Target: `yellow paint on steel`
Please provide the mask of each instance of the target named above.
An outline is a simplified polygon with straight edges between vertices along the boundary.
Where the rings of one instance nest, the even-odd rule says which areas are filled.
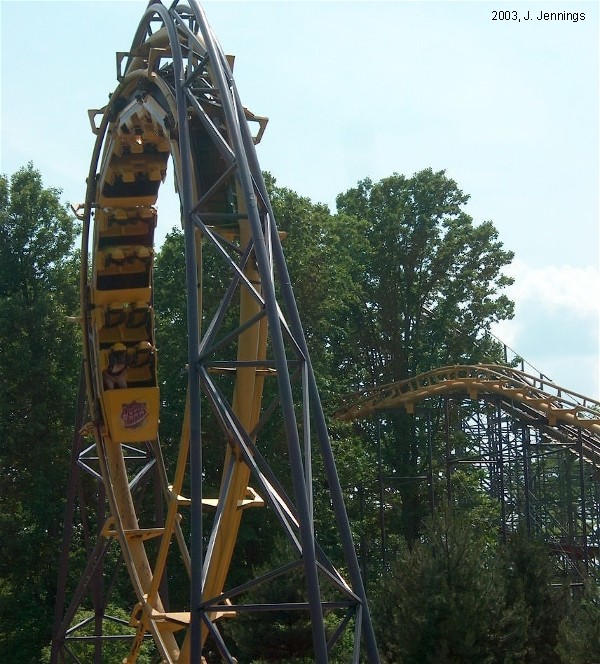
[[[173,485],[169,487],[169,498],[163,533],[156,559],[152,577],[148,590],[142,601],[137,604],[133,611],[134,620],[137,624],[136,635],[126,664],[135,662],[147,631],[150,625],[160,623],[163,631],[178,631],[183,628],[181,624],[181,614],[175,624],[161,610],[161,604],[159,594],[159,586],[166,568],[168,554],[178,518],[178,507],[184,503],[180,495],[182,489],[189,452],[189,398],[186,403],[177,463]],[[190,572],[190,562],[188,556],[185,560],[188,576]],[[182,662],[181,652],[177,652],[177,661]],[[189,613],[187,613],[187,624],[189,624]]]
[[[223,590],[233,555],[244,507],[262,505],[262,501],[245,500],[249,492],[250,469],[241,456],[231,445],[227,445],[223,465],[221,488],[216,506],[221,510],[221,517],[216,530],[213,546],[205,563],[204,601],[218,596]],[[254,366],[241,366],[236,369],[236,377],[232,405],[235,415],[248,437],[252,438],[260,413],[265,373]],[[238,339],[237,361],[241,363],[255,363],[266,358],[267,336],[266,318],[264,316],[241,333]],[[244,269],[244,274],[254,289],[255,294],[242,287],[240,291],[240,325],[242,326],[261,312],[261,305],[255,295],[262,295],[259,275],[251,256]],[[239,240],[243,253],[252,241],[248,220],[239,222]],[[181,649],[180,662],[189,662],[189,631]],[[202,633],[202,643],[206,640],[208,632],[203,624]],[[212,613],[211,619],[216,620],[220,616]],[[224,611],[221,615],[231,615]]]
[[[377,411],[402,407],[412,413],[416,402],[439,395],[464,394],[475,400],[481,395],[492,394],[527,405],[546,418],[549,426],[556,426],[560,424],[572,425],[598,436],[600,445],[600,402],[562,387],[545,378],[537,377],[507,366],[478,364],[480,365],[455,365],[432,370],[411,378],[377,387],[361,390],[347,399],[345,404],[335,415],[342,420],[351,420],[366,417]]]
[[[228,445],[223,466],[223,481],[219,501],[223,501],[224,509],[213,551],[208,563],[204,593],[206,598],[214,597],[222,592],[237,537],[242,511],[238,506],[247,495],[250,470],[237,451]],[[247,435],[250,439],[259,419],[265,374],[254,366],[237,367],[235,385],[232,404],[234,412]],[[266,317],[264,316],[239,335],[237,359],[242,363],[254,363],[266,358],[267,331]],[[251,320],[261,312],[261,306],[256,297],[246,289],[242,287],[240,303],[240,325]],[[257,294],[262,295],[259,275],[254,260],[249,260],[244,271],[245,275],[254,288]],[[248,221],[240,223],[240,245],[245,248],[252,240]],[[231,480],[227,484],[225,476],[231,462],[233,466]]]
[[[108,195],[118,176],[123,182],[135,182],[140,170],[153,182],[161,179],[169,153],[165,152],[164,137],[152,124],[151,119],[137,116],[140,140],[155,141],[157,150],[148,161],[142,153],[132,159],[124,157],[121,147],[125,138],[121,122],[111,121],[106,113],[102,125],[108,130],[99,178],[91,178],[86,203],[88,224],[84,224],[81,277],[81,299],[87,391],[102,473],[111,514],[124,559],[139,603],[151,592],[155,578],[145,547],[146,537],[131,534],[150,532],[139,525],[123,452],[123,444],[143,445],[157,438],[159,400],[154,361],[149,358],[144,367],[137,367],[137,355],[141,343],[146,350],[154,348],[151,308],[152,298],[151,278],[154,228],[156,216],[152,208],[157,195],[134,197]],[[107,389],[104,373],[110,370],[110,355],[116,343],[125,348],[127,371],[123,376],[127,389]],[[177,661],[180,649],[171,631],[156,621],[150,628],[162,655],[169,661]],[[154,607],[157,612],[165,612],[160,597],[155,597]],[[88,250],[91,243],[92,272],[90,280]],[[89,222],[93,208],[95,215],[93,227]],[[162,532],[163,541],[171,537],[171,533]],[[147,319],[139,313],[146,309]],[[129,661],[135,661],[136,649]]]
[[[111,515],[102,534],[118,539],[137,599],[130,622],[137,630],[126,663],[136,662],[145,634],[150,630],[165,663],[189,663],[189,638],[185,636],[181,649],[173,634],[189,626],[189,611],[166,612],[159,591],[174,536],[178,541],[180,553],[189,575],[190,559],[181,530],[179,508],[190,502],[181,495],[189,454],[189,404],[186,405],[177,464],[172,485],[167,488],[167,514],[162,528],[142,527],[138,521],[123,449],[123,445],[158,445],[160,395],[156,376],[152,272],[154,231],[157,221],[155,205],[169,156],[173,157],[175,172],[182,174],[176,134],[165,129],[165,102],[175,118],[176,105],[171,90],[151,71],[167,53],[165,34],[149,37],[152,52],[147,59],[135,57],[112,98],[124,100],[120,106],[90,113],[103,116],[99,127],[94,126],[100,167],[88,177],[88,191],[83,213],[82,255],[80,287],[86,383],[90,413]],[[231,406],[247,437],[254,443],[254,432],[260,417],[265,370],[257,364],[267,356],[267,318],[261,315],[261,285],[252,252],[243,272],[252,289],[240,286],[240,325],[256,319],[238,338],[236,379]],[[206,498],[203,503],[222,514],[205,567],[204,599],[214,597],[222,593],[232,559],[243,509],[265,504],[248,485],[250,470],[237,450],[225,444],[222,485],[218,499]],[[116,343],[126,346],[126,388],[109,390],[104,374],[111,369],[111,355]],[[199,326],[202,318],[202,238],[199,229],[195,233]],[[242,252],[253,243],[248,220],[241,220],[237,230],[230,227],[222,232],[235,233]],[[141,96],[134,91],[140,80],[148,78],[160,89],[164,104],[160,107],[149,93]],[[139,344],[149,347],[152,361],[142,365],[136,364]],[[160,539],[153,562],[149,560],[145,545],[147,539]],[[215,620],[232,614],[225,606],[210,617]],[[245,213],[242,192],[237,191],[238,213]]]

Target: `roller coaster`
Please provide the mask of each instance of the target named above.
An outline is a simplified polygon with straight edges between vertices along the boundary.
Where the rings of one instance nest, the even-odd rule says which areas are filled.
[[[430,436],[432,411],[442,420],[436,427],[445,439],[443,467],[446,477],[446,498],[451,501],[454,472],[465,467],[477,468],[483,490],[498,500],[501,512],[498,526],[503,540],[520,528],[546,542],[559,559],[558,572],[578,584],[592,567],[600,566],[600,402],[562,387],[542,375],[538,376],[510,366],[477,364],[442,367],[405,380],[365,389],[349,397],[335,415],[342,421],[383,418],[397,410],[409,413],[424,422]],[[431,458],[426,480],[433,487],[433,471]],[[381,541],[385,542],[385,532],[381,532]]]
[[[149,2],[128,52],[117,54],[117,86],[105,107],[88,112],[95,140],[84,205],[76,211],[82,222],[80,289],[83,362],[57,597],[51,663],[79,661],[71,646],[86,639],[96,644],[95,661],[101,662],[103,569],[111,543],[116,542],[133,590],[126,663],[136,662],[146,640],[152,640],[162,663],[204,663],[209,649],[225,662],[236,662],[220,628],[223,621],[252,612],[300,611],[309,615],[315,663],[328,663],[344,632],[353,638],[352,662],[379,660],[369,609],[322,408],[271,205],[255,151],[268,121],[243,107],[232,75],[233,59],[224,54],[196,0],[166,5],[158,0]],[[416,403],[434,396],[466,393],[472,400],[492,393],[513,416],[535,418],[568,449],[577,437],[581,459],[597,468],[600,461],[600,405],[505,367],[476,366],[445,368],[414,379],[364,392],[338,414],[342,420],[363,417],[385,408],[403,407],[411,413]],[[179,196],[184,234],[187,321],[187,394],[174,477],[168,478],[160,440],[160,412],[165,406],[160,389],[154,305],[154,236],[158,221],[156,202],[170,159]],[[253,507],[273,514],[293,553],[290,560],[258,577],[231,584],[230,575],[242,516]],[[333,565],[314,533],[312,463],[319,453],[348,579]],[[280,576],[301,574],[306,594],[303,602],[254,604],[245,600],[245,593]],[[88,559],[79,583],[67,603],[69,555],[77,498]],[[278,426],[286,442],[289,476],[276,475],[259,442],[266,426]],[[73,618],[91,584],[97,606],[94,637],[80,636]],[[208,447],[222,450],[220,487],[216,495],[205,495],[203,453]],[[171,606],[166,580],[175,558],[185,571],[189,593],[182,606]],[[98,488],[90,519],[82,502],[82,473],[92,477]],[[152,509],[142,488],[150,477],[158,488]],[[216,281],[208,268],[217,259],[226,278]],[[205,433],[215,422],[221,435],[218,441]],[[336,616],[336,628],[326,630],[324,615]]]
[[[354,624],[356,663],[362,646],[370,662],[378,661],[372,625],[313,374],[272,211],[255,150],[267,122],[243,108],[231,73],[233,61],[224,55],[198,2],[148,3],[129,52],[117,54],[118,84],[105,108],[88,112],[96,140],[88,177],[85,204],[77,212],[83,224],[80,285],[86,407],[80,430],[95,442],[80,453],[77,462],[91,469],[87,454],[91,449],[109,509],[99,539],[116,539],[137,599],[129,624],[137,629],[126,662],[135,662],[146,637],[151,635],[162,662],[201,662],[207,640],[224,661],[235,662],[218,628],[220,621],[244,611],[277,611],[277,604],[249,605],[240,598],[248,588],[282,575],[301,571],[306,589],[305,600],[283,608],[309,612],[315,661],[324,663],[343,632]],[[168,480],[159,440],[160,387],[158,382],[153,300],[154,233],[157,223],[156,200],[171,157],[185,238],[187,306],[188,387],[178,460],[172,482]],[[276,517],[295,554],[290,562],[260,578],[226,588],[240,522],[245,509],[266,506]],[[343,578],[317,543],[314,535],[311,467],[313,426],[316,430],[349,579]],[[223,454],[219,495],[203,496],[203,427],[209,411],[220,429]],[[267,422],[277,417],[287,442],[290,477],[275,477],[257,442]],[[144,523],[143,503],[136,488],[151,466],[158,477],[166,513],[161,525]],[[164,596],[165,569],[175,558],[174,547],[188,573],[190,593],[186,605],[172,609]],[[227,274],[217,308],[207,312],[203,292],[218,286],[204,276],[207,250],[220,259]],[[65,656],[67,629],[74,612],[68,609],[55,630],[66,638],[54,640],[52,659]],[[341,615],[336,631],[326,636],[323,615],[338,610]],[[278,384],[271,402],[263,406],[263,387],[268,380]],[[92,552],[84,581],[102,557],[100,547]],[[189,532],[182,531],[182,521],[190,524]],[[249,121],[258,126],[253,137]],[[330,589],[323,600],[323,585]]]
[[[557,385],[552,381],[534,376],[506,365],[461,365],[439,368],[402,381],[365,390],[357,395],[338,411],[337,416],[342,420],[362,418],[375,412],[401,407],[412,414],[416,402],[436,396],[466,393],[470,399],[497,397],[503,409],[519,420],[534,421],[560,443],[568,445],[576,438],[581,437],[583,458],[588,463],[600,468],[600,403],[596,401]]]

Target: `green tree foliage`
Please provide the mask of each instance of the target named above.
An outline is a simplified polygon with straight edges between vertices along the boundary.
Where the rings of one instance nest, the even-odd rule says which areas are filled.
[[[240,661],[291,662],[302,664],[311,651],[312,647],[310,624],[306,612],[290,611],[285,613],[277,612],[244,613],[225,625],[226,632],[237,644],[237,655]],[[264,585],[257,586],[244,599],[256,604],[277,602],[306,602],[300,570],[278,577]],[[269,558],[256,566],[255,571],[257,577],[290,560],[290,554],[287,543],[278,538]]]
[[[489,353],[500,354],[486,335],[492,323],[513,316],[513,304],[501,291],[512,281],[501,272],[512,259],[512,253],[504,249],[491,221],[476,225],[464,209],[468,198],[445,173],[425,169],[408,178],[397,173],[376,183],[368,179],[336,198],[338,211],[367,224],[364,239],[361,290],[363,300],[355,315],[348,320],[348,333],[355,346],[355,368],[356,386],[397,381],[446,364],[490,361]],[[428,510],[426,486],[416,479],[427,474],[427,439],[424,424],[400,412],[387,413],[382,425],[386,476],[403,478],[396,486],[403,508],[394,514],[399,522],[395,526],[410,543],[417,537],[422,519]]]
[[[326,397],[342,396],[353,389],[353,371],[359,360],[355,353],[355,342],[351,322],[362,303],[362,288],[364,236],[367,223],[340,215],[332,215],[326,205],[316,204],[288,189],[277,187],[273,178],[268,176],[267,182],[278,227],[284,234],[283,247],[300,315],[320,389]]]
[[[240,613],[234,620],[224,622],[225,635],[236,644],[233,649],[240,662],[251,662],[255,664],[311,664],[314,660],[311,626],[307,610],[272,611]],[[307,603],[303,571],[300,565],[296,568],[250,590],[243,599],[250,603],[259,605],[276,602],[289,603]],[[287,541],[278,535],[268,558],[253,569],[257,578],[287,564],[296,558]],[[337,639],[329,653],[331,664],[342,664],[351,660],[353,644],[352,624]],[[332,637],[345,617],[344,613],[332,611],[324,616],[327,639]],[[333,600],[335,595],[324,581],[322,587],[323,597]],[[333,594],[327,597],[328,592]]]
[[[545,549],[514,536],[504,548],[495,541],[499,506],[481,489],[480,470],[462,466],[454,471],[452,496],[447,493],[444,448],[447,442],[457,455],[466,453],[464,433],[450,420],[446,435],[443,402],[418,408],[415,416],[388,411],[376,420],[347,424],[331,421],[331,437],[361,564],[370,587],[381,584],[371,603],[385,663],[470,662],[497,664],[597,663],[598,584],[590,584],[580,601],[571,604],[551,587],[552,567]],[[277,222],[285,237],[283,246],[326,412],[334,412],[342,396],[362,386],[401,379],[444,364],[500,360],[500,348],[486,336],[493,322],[511,317],[513,306],[502,290],[511,282],[502,272],[513,256],[504,249],[491,222],[476,224],[464,210],[468,198],[446,174],[428,169],[407,178],[397,174],[375,183],[367,179],[337,198],[337,213],[267,179]],[[41,646],[49,643],[80,355],[78,329],[65,321],[78,310],[77,265],[72,249],[77,229],[74,220],[60,204],[57,190],[43,188],[40,175],[31,165],[0,181],[0,535],[0,650],[4,661],[41,662]],[[159,378],[161,389],[161,442],[171,477],[179,444],[187,380],[187,332],[182,233],[173,230],[157,253],[154,276]],[[310,629],[306,617],[297,612],[267,622],[262,613],[225,622],[226,637],[235,643],[242,661],[295,663],[310,661]],[[230,582],[271,569],[283,560],[278,525],[268,510],[251,510],[243,517]],[[205,269],[204,326],[216,308],[230,274],[205,240],[202,251]],[[224,451],[222,435],[209,419],[204,428],[207,492],[217,488]],[[319,509],[329,501],[328,488],[315,479],[315,527],[320,542],[339,564],[335,529]],[[259,446],[284,475],[289,464],[280,424],[275,417],[260,433]],[[274,579],[281,600],[304,601],[303,579],[292,576]],[[169,570],[171,597],[187,596],[187,574]],[[444,510],[426,521],[432,507],[450,501],[459,519]],[[334,657],[349,662],[349,644],[341,643]],[[272,601],[272,594],[257,588],[255,602]],[[265,384],[265,403],[274,395],[275,381]],[[224,328],[238,324],[235,306]],[[328,633],[336,628],[329,615]],[[384,551],[389,567],[381,566]],[[86,559],[83,549],[74,558]]]
[[[154,303],[158,359],[157,367],[161,393],[161,444],[164,450],[165,462],[174,470],[181,431],[187,387],[187,324],[184,241],[182,232],[174,229],[166,238],[156,256],[154,271]]]
[[[446,509],[439,509],[426,523],[423,533],[412,549],[406,548],[382,580],[380,588],[372,603],[383,662],[391,664],[461,663],[520,664],[591,664],[598,661],[598,586],[595,580],[586,581],[583,597],[572,604],[568,585],[557,587],[555,563],[546,545],[517,533],[505,544],[490,541],[488,533],[481,530],[468,509],[454,516]]]
[[[168,471],[172,477],[176,464],[187,391],[187,327],[184,240],[181,230],[173,230],[166,238],[156,257],[154,306],[156,318],[158,356],[158,374],[161,391],[161,444]],[[264,525],[264,510],[249,510],[244,516],[238,537],[235,558],[231,568],[230,580],[234,583],[239,574],[239,580],[247,580],[247,567],[264,561],[272,538],[277,530]],[[210,242],[205,239],[200,248],[203,263],[202,324],[204,329],[209,325],[227,284],[234,274],[216,253]],[[208,404],[203,414],[203,440],[204,492],[207,497],[217,497],[227,443],[220,428],[210,414]],[[187,578],[174,576],[170,583],[172,597],[187,594]],[[224,327],[228,330],[238,324],[239,313],[234,304],[226,316]],[[281,444],[284,436],[271,433],[261,435],[260,446]],[[234,382],[226,375],[220,385],[226,389],[231,388]],[[205,525],[208,531],[213,513],[208,512]],[[190,490],[184,486],[184,494]]]
[[[561,624],[559,629],[558,642],[556,650],[564,664],[594,664],[600,661],[600,580],[597,572],[585,580],[582,594],[575,600],[567,617]]]
[[[336,197],[338,210],[368,223],[365,240],[364,303],[357,316],[349,322],[355,342],[361,347],[370,379],[373,383],[397,380],[449,363],[479,361],[477,340],[494,322],[513,317],[513,304],[501,291],[513,281],[501,272],[512,260],[513,254],[503,248],[496,229],[490,221],[476,225],[463,208],[469,199],[444,172],[425,169],[409,178],[396,174],[375,183],[366,178],[354,188]]]
[[[76,326],[67,322],[66,317],[78,311],[77,266],[71,253],[77,230],[74,219],[59,202],[59,190],[44,188],[40,173],[29,164],[10,177],[0,176],[0,376],[0,537],[2,544],[0,563],[0,650],[5,661],[37,662],[41,645],[49,642],[62,526],[62,509],[74,420],[74,410],[81,357]]]
[[[521,620],[521,625],[525,632],[526,648],[523,658],[519,660],[527,664],[554,664],[557,660],[556,648],[558,641],[560,626],[568,611],[568,587],[556,587],[552,585],[556,577],[555,566],[544,544],[536,541],[519,532],[509,539],[503,551],[505,578],[506,604],[517,612]]]
[[[79,610],[75,616],[73,624],[79,627],[71,634],[77,639],[70,642],[68,646],[69,650],[77,659],[72,661],[87,662],[96,662],[96,643],[94,637],[100,629],[103,636],[108,636],[100,644],[102,655],[100,660],[101,664],[113,664],[123,661],[128,655],[135,631],[129,625],[129,614],[118,606],[112,603],[107,605],[105,615],[101,620],[101,626],[97,625],[96,617],[92,611]],[[154,644],[150,641],[143,644],[136,664],[153,664],[156,660],[156,652]],[[50,646],[43,648],[41,663],[46,664],[50,661],[51,651]]]
[[[283,237],[283,248],[295,297],[325,410],[332,411],[339,405],[339,398],[353,390],[353,372],[355,347],[348,324],[361,303],[360,284],[363,224],[334,214],[324,204],[316,204],[287,188],[278,187],[274,178],[268,174],[266,180],[278,228]],[[364,529],[361,519],[361,485],[373,485],[376,466],[371,451],[365,447],[360,437],[352,433],[351,428],[332,421],[330,433],[342,486],[346,491],[349,513],[358,538]],[[314,483],[316,519],[320,542],[327,543],[328,548],[339,546],[335,526],[330,517],[328,488],[318,480]],[[319,471],[320,455],[314,454],[315,479],[324,476]],[[282,432],[275,435],[277,440],[284,441],[285,437]],[[287,458],[283,452],[279,456],[285,463]]]
[[[490,547],[469,522],[468,516],[453,517],[449,511],[441,510],[427,522],[423,535],[410,551],[407,547],[382,581],[380,591],[374,602],[374,612],[382,660],[388,664],[484,664],[516,662],[523,647],[523,637],[517,614],[506,607],[503,594],[501,570],[496,561],[496,547]]]

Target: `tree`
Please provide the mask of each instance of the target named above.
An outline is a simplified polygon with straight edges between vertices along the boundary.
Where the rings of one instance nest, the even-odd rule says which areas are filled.
[[[112,603],[107,605],[106,610],[110,618],[104,618],[102,622],[102,655],[100,660],[102,664],[111,664],[124,661],[129,653],[131,643],[135,633],[134,628],[129,626],[130,615],[120,607]],[[69,651],[78,659],[70,661],[89,662],[95,662],[96,652],[95,630],[96,626],[94,611],[80,609],[75,615],[73,623],[79,627],[73,633],[75,639],[69,643]],[[153,642],[146,641],[142,646],[136,664],[153,664],[156,660],[156,650]],[[40,661],[44,664],[49,664],[51,657],[51,648],[48,646],[43,649]]]
[[[559,629],[558,642],[556,650],[564,664],[593,664],[600,661],[600,631],[598,627],[600,623],[600,581],[598,572],[585,579],[582,593],[574,602],[568,615],[561,624]]]
[[[77,229],[74,219],[59,202],[60,190],[44,188],[40,173],[30,164],[9,177],[0,176],[0,376],[0,530],[2,542],[0,569],[0,650],[7,661],[38,662],[41,646],[49,642],[60,545],[64,492],[68,467],[81,355],[79,350],[78,329],[65,319],[78,311],[77,270],[72,251]]]
[[[425,169],[408,178],[395,174],[376,183],[366,179],[336,199],[338,210],[368,223],[365,240],[364,307],[354,331],[356,340],[362,345],[372,381],[399,380],[450,362],[479,361],[477,338],[495,322],[513,317],[513,304],[501,291],[513,281],[501,272],[512,261],[513,253],[504,249],[493,224],[487,221],[477,225],[463,209],[469,199],[445,173]]]
[[[495,360],[500,358],[500,350],[485,337],[492,323],[513,316],[513,303],[501,292],[512,280],[501,272],[512,259],[512,253],[504,249],[491,221],[476,225],[463,208],[469,199],[445,173],[425,169],[408,178],[397,173],[376,183],[368,179],[336,198],[338,211],[367,224],[360,266],[363,275],[360,289],[362,303],[348,323],[348,336],[354,341],[356,364],[354,372],[357,389],[366,383],[377,384],[398,381],[442,365]],[[422,433],[423,427],[403,413],[387,413],[383,423],[384,455],[388,475],[408,479],[424,475],[426,459],[426,440]],[[405,481],[398,487],[403,507],[397,526],[410,543],[416,539],[425,510],[423,485],[415,481]]]
[[[311,664],[314,660],[310,620],[306,611],[298,610],[282,611],[240,612],[235,619],[223,623],[225,635],[235,643],[236,656],[242,661],[254,664]],[[275,602],[290,603],[306,603],[307,597],[301,566],[289,573],[274,577],[264,585],[259,585],[249,590],[246,599],[257,605]],[[267,558],[258,564],[254,572],[259,577],[290,562],[294,555],[287,541],[277,536]],[[337,638],[329,653],[331,664],[341,664],[351,660],[354,645],[351,630],[347,630]],[[333,637],[345,615],[332,609],[324,615],[325,627],[328,638]],[[327,594],[328,588],[324,583],[323,592]],[[334,600],[334,594],[329,599]]]
[[[523,532],[519,531],[510,538],[502,551],[505,574],[505,593],[507,605],[516,609],[520,615],[522,624],[526,634],[526,650],[521,661],[527,664],[554,664],[557,660],[556,648],[561,624],[569,610],[568,594],[569,590],[568,586],[556,587],[552,584],[556,576],[555,565],[545,544],[530,538]]]
[[[156,318],[155,322],[158,353],[157,369],[161,391],[161,441],[167,465],[174,470],[182,424],[187,386],[187,374],[185,370],[187,362],[187,322],[184,243],[183,232],[174,229],[166,237],[164,242],[156,256],[153,281],[154,285],[153,302]]]
[[[283,248],[325,413],[331,413],[339,407],[340,399],[354,390],[357,372],[362,376],[360,350],[354,337],[354,319],[359,316],[363,300],[364,251],[367,222],[341,214],[332,214],[327,206],[313,203],[290,189],[277,187],[274,179],[268,175],[267,182],[278,228],[284,233]],[[365,581],[379,573],[379,566],[373,554],[381,548],[379,504],[371,498],[377,491],[378,464],[376,447],[362,434],[355,431],[353,426],[329,418],[329,432],[341,485],[345,495],[345,502]],[[319,466],[320,458],[315,454],[314,465],[315,519],[320,541],[326,542],[329,552],[340,550],[340,544],[329,515],[329,493]],[[321,518],[320,505],[326,505],[325,518]]]
[[[322,204],[315,204],[290,189],[277,187],[275,179],[267,175],[267,183],[279,231],[284,233],[283,247],[294,292],[320,390],[327,398],[340,397],[353,389],[353,372],[356,365],[354,327],[349,324],[362,304],[362,256],[367,225],[362,221],[341,215],[332,215],[328,207]]]
[[[383,661],[392,664],[469,664],[498,664],[518,661],[519,652],[524,644],[517,614],[507,610],[504,600],[501,570],[495,560],[496,547],[490,547],[469,523],[468,515],[453,516],[450,510],[441,510],[428,520],[423,535],[410,552],[407,547],[382,581],[380,591],[375,601],[374,612],[377,622],[378,639]]]

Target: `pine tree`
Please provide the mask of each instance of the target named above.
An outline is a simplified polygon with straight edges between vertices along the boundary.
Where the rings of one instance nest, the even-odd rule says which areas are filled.
[[[556,651],[564,664],[595,664],[600,661],[600,576],[597,571],[585,580],[582,593],[573,602],[569,614],[560,625]]]
[[[495,551],[474,530],[465,516],[456,517],[447,509],[442,509],[428,521],[422,537],[411,549],[407,547],[383,579],[373,609],[378,631],[378,640],[383,660],[388,664],[494,664],[518,661],[510,658],[518,648],[518,622],[505,608],[501,575],[494,556]]]

